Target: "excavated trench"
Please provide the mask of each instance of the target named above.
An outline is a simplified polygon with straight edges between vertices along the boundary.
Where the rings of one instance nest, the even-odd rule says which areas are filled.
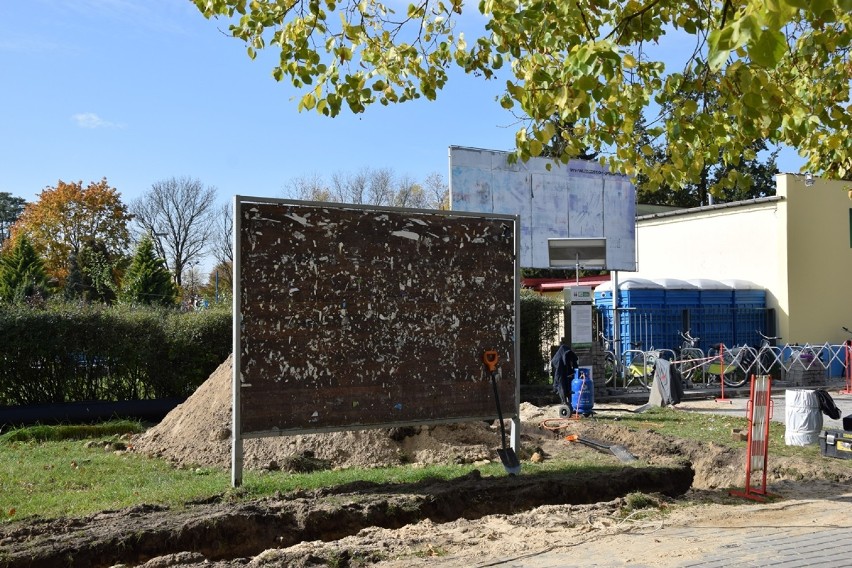
[[[223,502],[196,504],[174,509],[146,505],[74,519],[41,520],[0,528],[0,566],[11,568],[36,568],[68,565],[100,567],[138,563],[167,554],[196,553],[212,561],[250,557],[267,549],[287,547],[305,541],[342,539],[367,527],[396,528],[428,519],[439,524],[459,519],[475,519],[494,514],[514,514],[545,505],[598,503],[636,492],[660,493],[673,497],[684,495],[691,487],[695,473],[689,463],[669,466],[634,467],[610,466],[575,474],[537,474],[491,478],[482,477],[477,471],[453,481],[424,481],[416,484],[388,485],[358,483],[329,490],[296,493],[257,501],[234,503]]]

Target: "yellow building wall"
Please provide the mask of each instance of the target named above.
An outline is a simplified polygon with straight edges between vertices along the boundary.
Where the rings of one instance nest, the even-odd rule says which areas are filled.
[[[785,342],[840,343],[851,337],[842,330],[843,325],[852,329],[852,244],[852,205],[847,188],[852,188],[852,182],[815,179],[812,187],[806,186],[803,175],[782,175],[777,177],[778,193],[786,196],[786,223],[787,261],[786,280],[789,327],[784,338]]]
[[[637,252],[638,272],[632,273],[620,272],[621,277],[733,280],[747,280],[766,290],[768,307],[776,310],[777,332],[784,343],[841,343],[851,337],[842,330],[843,325],[852,329],[852,245],[852,204],[846,190],[852,183],[816,179],[813,187],[806,187],[802,175],[784,174],[776,177],[778,200],[748,202],[734,206],[722,205],[637,220]]]

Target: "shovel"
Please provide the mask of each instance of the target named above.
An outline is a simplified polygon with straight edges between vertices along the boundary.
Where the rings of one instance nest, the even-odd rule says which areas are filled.
[[[514,450],[506,445],[506,437],[499,397],[496,379],[497,369],[499,362],[499,354],[495,351],[492,350],[483,352],[482,361],[490,373],[493,390],[496,403],[501,435],[501,441],[502,449],[498,449],[497,452],[506,471],[510,475],[517,475],[520,471],[521,465],[517,456]]]
[[[570,435],[565,437],[565,440],[572,442],[578,442],[585,445],[606,453],[610,453],[616,456],[621,462],[628,463],[638,460],[624,446],[618,445],[609,445],[604,443],[581,437],[578,435]]]

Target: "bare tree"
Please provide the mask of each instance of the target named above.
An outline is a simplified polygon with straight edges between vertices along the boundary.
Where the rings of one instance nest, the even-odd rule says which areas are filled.
[[[346,174],[339,172],[333,174],[331,191],[334,202],[357,204],[364,204],[371,174],[369,169],[363,169],[358,172]]]
[[[388,169],[378,169],[371,172],[369,184],[369,203],[375,205],[391,205],[393,200],[394,192],[393,186],[395,177],[393,171]]]
[[[130,209],[141,232],[150,233],[160,253],[178,285],[182,284],[182,275],[186,266],[193,260],[199,260],[207,249],[214,227],[216,188],[204,186],[201,181],[187,177],[172,178],[154,183],[149,191],[132,203]]]
[[[287,185],[284,192],[288,197],[304,200],[412,208],[449,210],[448,188],[442,176],[437,173],[430,174],[422,185],[407,175],[397,178],[391,169],[373,169],[365,168],[354,174],[341,172],[333,174],[331,184],[327,185],[320,175],[314,174],[309,177],[300,177],[292,179]]]
[[[393,202],[393,206],[404,208],[425,208],[424,197],[424,193],[421,186],[413,180],[407,176],[399,179],[396,185],[396,189]]]
[[[233,248],[234,214],[232,203],[225,203],[219,210],[217,217],[216,230],[213,240],[213,248],[212,253],[216,261],[216,266],[209,272],[207,286],[215,290],[217,303],[222,296],[222,292],[231,290],[233,277],[233,260],[234,252]]]
[[[234,228],[233,207],[231,203],[226,203],[221,207],[217,216],[216,232],[213,238],[213,248],[212,252],[217,264],[231,263],[233,260],[233,232]]]
[[[446,210],[450,210],[449,193],[449,189],[442,175],[436,171],[428,175],[423,185],[427,207],[433,209]]]
[[[329,188],[320,174],[313,173],[306,176],[302,176],[291,179],[285,186],[283,192],[288,198],[309,201],[335,201]]]

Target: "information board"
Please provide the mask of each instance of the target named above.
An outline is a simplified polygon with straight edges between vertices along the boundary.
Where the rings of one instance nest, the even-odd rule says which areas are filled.
[[[498,381],[502,413],[508,417],[518,416],[519,395],[516,326],[518,299],[516,216],[377,208],[239,197],[235,201],[236,260],[235,265],[235,406],[239,414],[239,435],[249,437],[417,423],[488,419],[497,414],[492,387],[480,358],[484,350],[497,350],[501,359]]]

